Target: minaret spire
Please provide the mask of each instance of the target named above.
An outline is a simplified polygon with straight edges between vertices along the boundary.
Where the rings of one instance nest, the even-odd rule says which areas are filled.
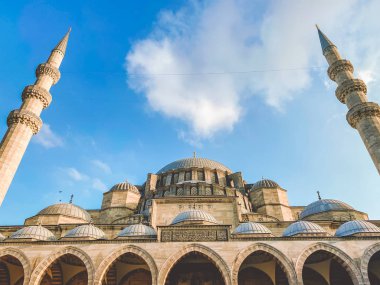
[[[35,84],[31,85],[25,87],[22,93],[22,98],[23,102],[20,108],[15,110],[10,113],[7,119],[8,129],[0,144],[0,205],[1,205],[15,174],[28,145],[33,135],[37,134],[41,128],[43,123],[40,117],[42,110],[48,107],[52,101],[52,97],[49,91],[52,85],[56,84],[60,78],[59,68],[64,57],[71,28],[64,37],[52,51],[47,62],[39,65],[36,70],[36,79]]]
[[[350,61],[341,58],[337,48],[317,26],[323,54],[329,64],[328,73],[330,79],[336,82],[338,86],[335,92],[337,98],[341,103],[346,104],[349,110],[347,114],[346,118],[351,127],[357,129],[375,165],[380,175],[380,106],[376,103],[368,102],[366,94],[367,90],[366,84],[362,80],[354,78],[353,74],[354,68]]]
[[[327,47],[331,46],[335,46],[324,33],[320,30],[318,25],[316,25],[316,29],[317,27],[319,37],[322,50],[322,53]]]

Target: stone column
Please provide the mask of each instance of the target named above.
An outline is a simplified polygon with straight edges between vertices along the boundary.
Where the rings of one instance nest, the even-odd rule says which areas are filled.
[[[60,77],[60,73],[58,69],[64,57],[70,30],[53,50],[47,62],[39,65],[36,70],[36,80],[34,85],[27,86],[23,91],[22,96],[23,103],[21,107],[11,112],[8,117],[7,121],[8,129],[0,144],[0,205],[1,205],[15,174],[32,136],[38,133],[42,126],[42,122],[40,115],[43,109],[48,107],[52,100],[52,97],[49,92],[51,86],[57,83]]]
[[[335,93],[338,100],[349,108],[346,118],[349,124],[358,131],[376,167],[380,175],[380,106],[376,103],[368,102],[366,94],[368,89],[362,80],[354,78],[353,74],[354,68],[350,61],[342,59],[336,47],[317,27],[322,48],[323,54],[329,64],[328,73],[330,79],[336,82],[338,86]]]

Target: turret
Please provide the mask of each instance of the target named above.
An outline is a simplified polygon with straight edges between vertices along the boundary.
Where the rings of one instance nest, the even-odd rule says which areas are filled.
[[[347,114],[346,118],[351,127],[357,129],[376,167],[380,174],[380,106],[376,103],[368,102],[366,97],[367,89],[366,85],[362,80],[354,78],[353,74],[354,68],[350,61],[341,58],[337,48],[317,26],[322,51],[329,65],[328,72],[330,79],[336,82],[338,86],[335,92],[337,98],[341,103],[346,104],[349,110]]]
[[[36,80],[34,84],[25,87],[22,93],[22,98],[23,102],[20,108],[13,111],[9,114],[7,121],[8,129],[0,144],[0,205],[1,205],[15,174],[32,136],[38,133],[41,128],[43,123],[40,117],[42,110],[48,107],[52,101],[52,97],[49,91],[52,85],[56,84],[60,78],[60,73],[58,69],[64,57],[70,32],[70,29],[63,38],[52,51],[47,62],[39,65],[36,70]]]

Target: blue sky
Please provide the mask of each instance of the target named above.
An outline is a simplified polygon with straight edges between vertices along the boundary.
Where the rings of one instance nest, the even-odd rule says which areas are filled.
[[[50,51],[71,25],[72,31],[65,59],[61,67],[61,80],[51,90],[53,102],[43,113],[44,129],[31,142],[0,210],[0,224],[19,224],[43,208],[60,200],[67,201],[74,193],[74,203],[88,209],[100,208],[103,193],[114,184],[127,179],[134,184],[143,184],[148,172],[155,172],[171,161],[191,156],[194,150],[200,156],[220,161],[235,171],[242,171],[246,181],[252,183],[263,177],[273,179],[288,191],[290,205],[306,205],[317,199],[316,190],[320,190],[322,197],[342,200],[358,209],[369,213],[370,218],[379,220],[380,212],[378,205],[380,179],[358,134],[345,120],[346,107],[335,98],[335,86],[326,75],[327,65],[321,53],[315,23],[336,43],[342,55],[353,62],[357,75],[368,83],[369,100],[380,102],[380,40],[377,36],[380,21],[375,12],[380,9],[378,1],[274,1],[113,1],[111,6],[107,1],[16,1],[6,3],[0,11],[1,52],[0,59],[0,135],[6,132],[6,117],[10,111],[19,107],[24,86],[33,83],[35,66],[47,59]]]

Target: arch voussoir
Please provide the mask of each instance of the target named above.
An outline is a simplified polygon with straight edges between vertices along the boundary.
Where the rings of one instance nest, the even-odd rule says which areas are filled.
[[[372,256],[378,252],[380,252],[380,243],[376,243],[368,247],[364,252],[361,259],[361,271],[363,276],[363,280],[364,284],[369,284],[369,280],[368,271],[369,263]]]
[[[157,285],[157,280],[158,270],[155,262],[151,255],[148,252],[141,248],[133,245],[127,245],[129,246],[124,246],[114,251],[105,258],[100,264],[98,268],[95,276],[94,285],[101,285],[103,279],[106,274],[109,267],[113,264],[116,259],[124,254],[129,253],[135,254],[143,259],[147,264],[150,270],[152,277],[152,285]]]
[[[284,271],[287,277],[290,284],[297,284],[297,276],[294,267],[293,263],[279,250],[272,246],[264,243],[257,243],[249,246],[240,251],[235,258],[232,268],[232,285],[238,285],[238,274],[241,266],[248,256],[257,251],[262,251],[270,254],[277,259],[280,266]]]
[[[14,248],[8,247],[10,248],[6,248],[0,249],[0,257],[4,256],[9,255],[17,259],[22,265],[24,272],[24,280],[23,284],[26,285],[30,284],[31,267],[29,259],[26,256],[21,250]]]
[[[212,261],[222,275],[224,281],[226,285],[231,285],[230,271],[228,266],[226,262],[222,258],[222,257],[213,250],[201,244],[190,244],[185,246],[179,251],[168,258],[162,266],[159,273],[158,280],[158,284],[165,284],[166,279],[169,273],[176,263],[184,256],[189,253],[198,252],[204,255]]]
[[[362,275],[359,269],[353,260],[344,252],[338,248],[329,244],[319,242],[311,245],[304,249],[298,258],[296,264],[296,272],[300,285],[303,285],[302,271],[307,258],[313,253],[322,250],[331,253],[334,259],[340,263],[350,276],[354,285],[363,285],[368,283],[363,283]]]

